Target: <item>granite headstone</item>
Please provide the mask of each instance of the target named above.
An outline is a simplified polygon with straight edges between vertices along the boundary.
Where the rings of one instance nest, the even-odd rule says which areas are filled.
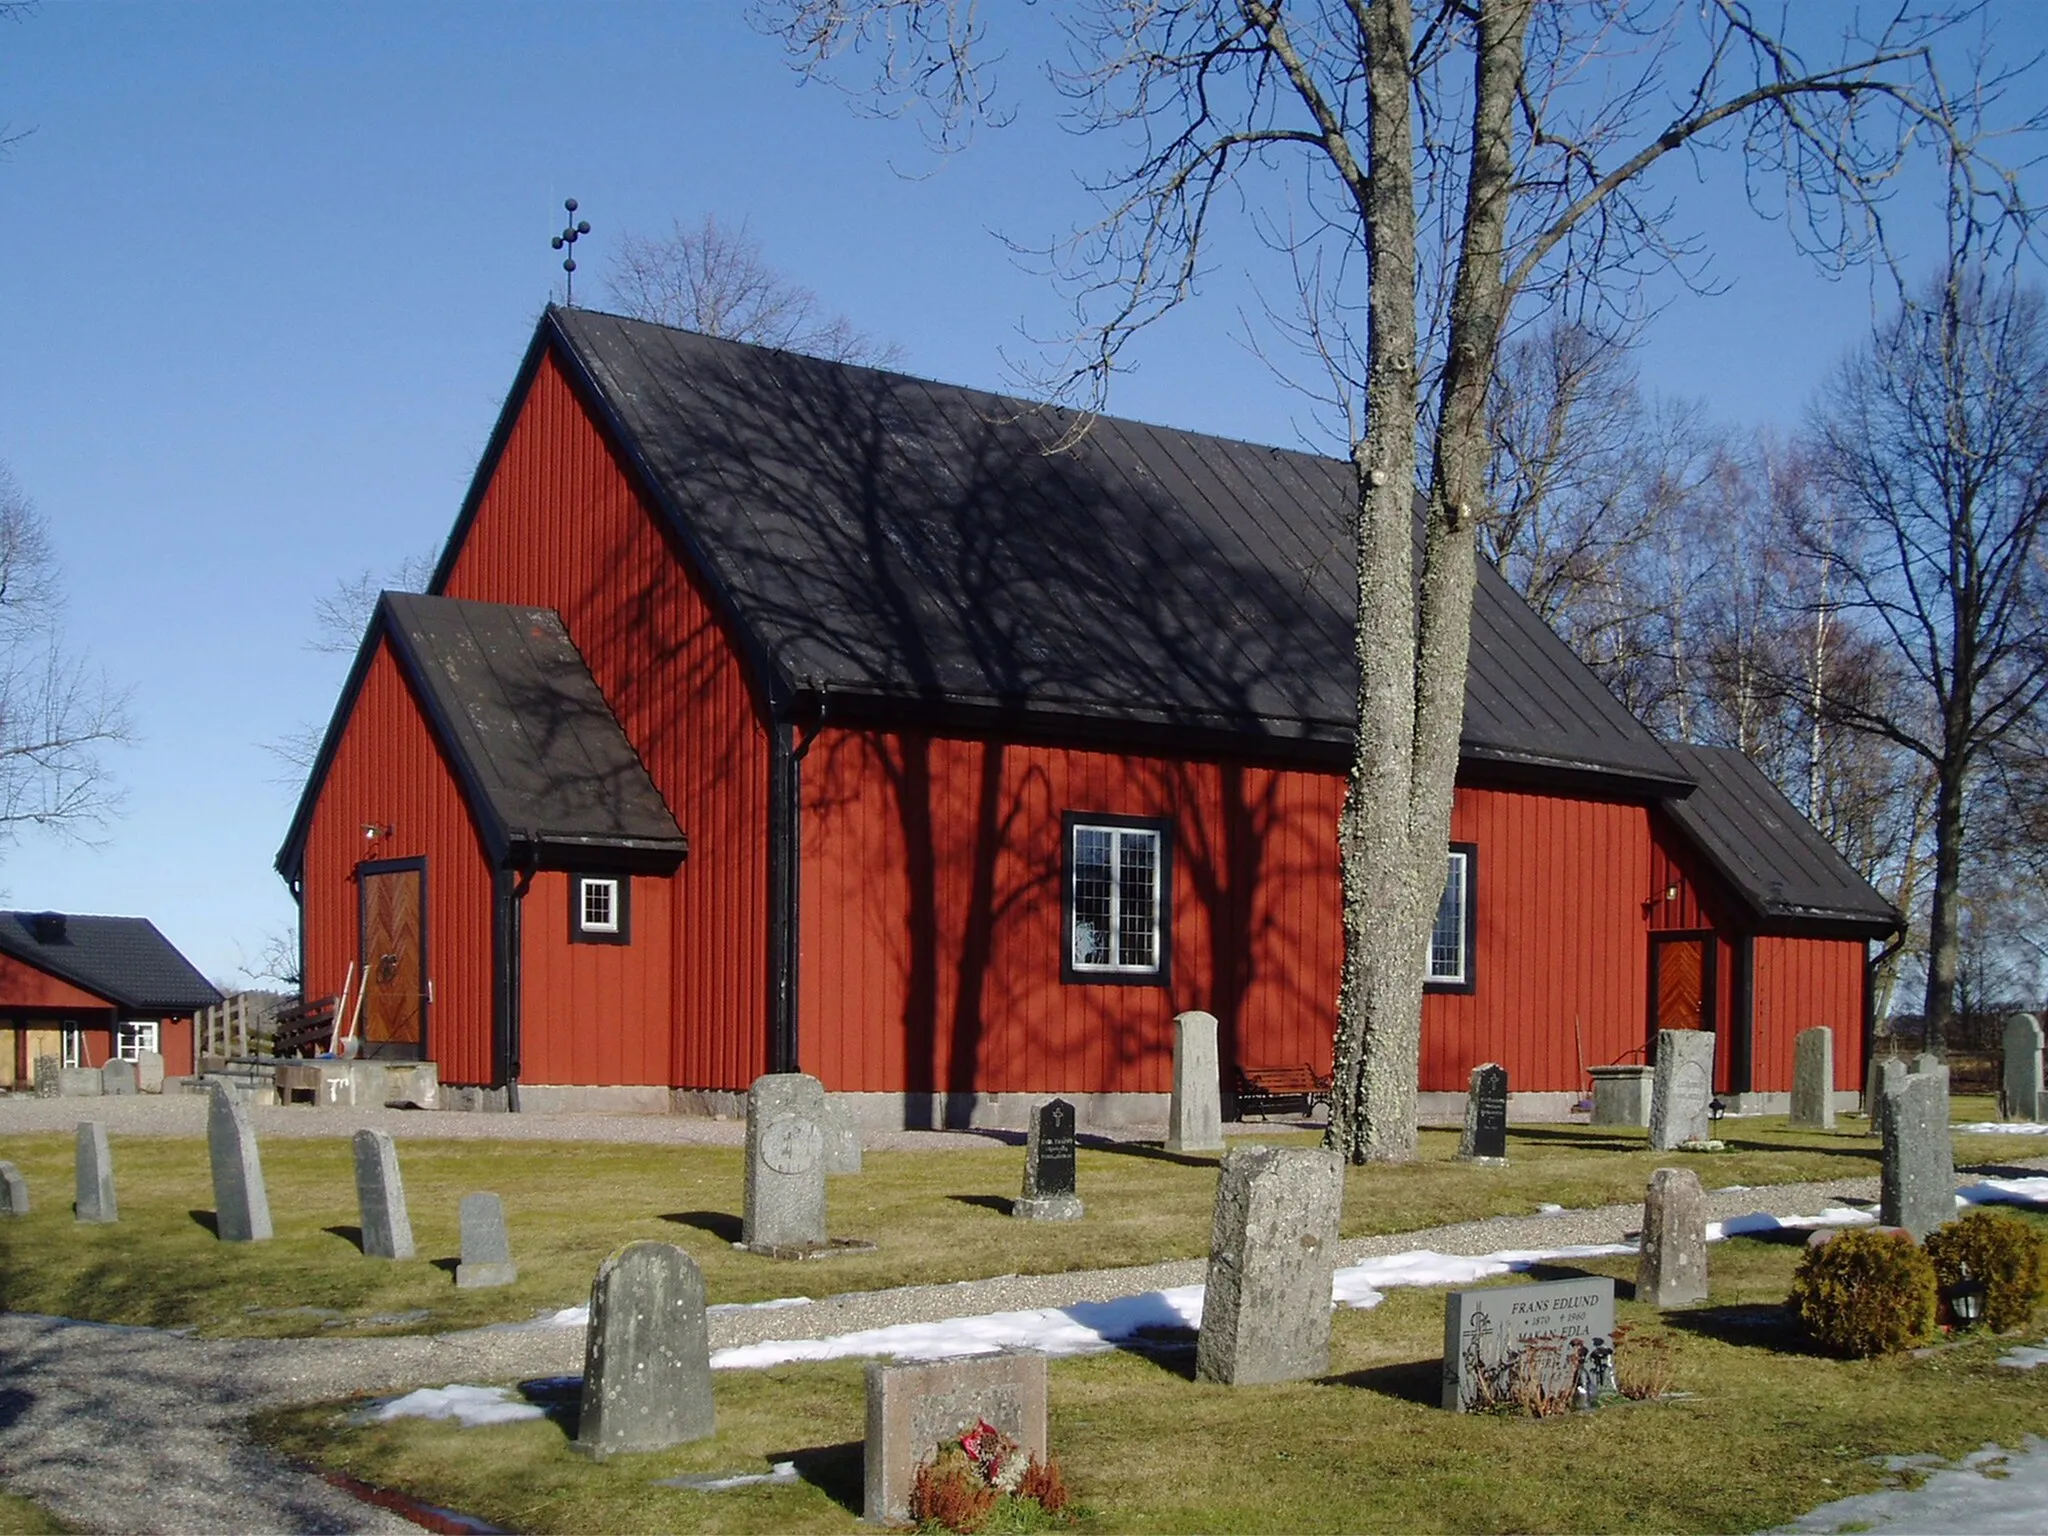
[[[1715,1035],[1707,1030],[1663,1030],[1658,1032],[1649,1141],[1652,1150],[1672,1150],[1686,1143],[1710,1140],[1712,1124],[1710,1114]]]
[[[1022,1198],[1013,1203],[1012,1216],[1034,1220],[1074,1220],[1085,1214],[1083,1204],[1076,1192],[1076,1109],[1070,1102],[1057,1098],[1033,1107],[1029,1122]]]
[[[1956,1216],[1956,1183],[1949,1118],[1948,1071],[1884,1072],[1880,1110],[1883,1121],[1880,1223],[1905,1229],[1918,1242]]]
[[[1598,1369],[1603,1351],[1611,1362],[1615,1281],[1594,1276],[1541,1283],[1451,1291],[1446,1300],[1442,1406],[1459,1412],[1513,1401],[1515,1382],[1525,1374],[1538,1380],[1547,1391],[1567,1390],[1584,1381],[1589,1369]]]
[[[81,1121],[77,1127],[75,1166],[75,1218],[79,1223],[100,1224],[117,1222],[118,1212],[111,1155],[105,1126],[99,1122]]]
[[[29,1215],[30,1211],[30,1198],[26,1181],[16,1166],[10,1162],[0,1161],[0,1216],[16,1217]]]
[[[2044,1120],[2043,1093],[2043,1030],[2039,1018],[2029,1014],[2015,1014],[2008,1017],[2004,1025],[2000,1107],[2001,1117],[2010,1123],[2039,1123]]]
[[[1646,1191],[1636,1287],[1636,1300],[1660,1308],[1692,1305],[1705,1300],[1708,1294],[1705,1196],[1696,1173],[1690,1169],[1656,1169]]]
[[[366,1128],[358,1130],[353,1137],[354,1167],[360,1214],[362,1251],[366,1256],[398,1260],[414,1258],[415,1246],[395,1145],[388,1132]]]
[[[1172,1089],[1165,1146],[1169,1151],[1192,1152],[1220,1151],[1223,1147],[1218,1021],[1213,1014],[1197,1010],[1175,1016]]]
[[[463,1196],[459,1204],[460,1256],[456,1273],[457,1288],[491,1288],[515,1283],[519,1271],[510,1254],[508,1226],[501,1197],[493,1192],[474,1192]]]
[[[985,1421],[1015,1442],[1023,1456],[1046,1460],[1049,1456],[1047,1359],[1043,1354],[1005,1353],[921,1363],[872,1363],[866,1367],[866,1429],[864,1449],[864,1519],[872,1523],[907,1524],[911,1491],[918,1467],[940,1447]]]
[[[62,1096],[62,1065],[60,1056],[40,1055],[35,1058],[33,1073],[34,1095],[39,1098],[52,1098]]]
[[[655,1451],[714,1435],[716,1428],[709,1354],[705,1282],[696,1263],[680,1246],[641,1240],[620,1248],[601,1263],[591,1291],[577,1449],[599,1460],[616,1453]]]
[[[1794,1074],[1788,1124],[1795,1129],[1834,1130],[1836,1121],[1834,1090],[1834,1034],[1830,1028],[1816,1027],[1801,1031],[1795,1036]]]
[[[1470,1075],[1463,1133],[1458,1156],[1463,1160],[1492,1165],[1505,1165],[1508,1109],[1509,1080],[1506,1067],[1493,1063],[1487,1063],[1473,1069]]]
[[[230,1242],[259,1241],[272,1238],[273,1229],[258,1145],[246,1106],[222,1085],[211,1089],[208,1116],[208,1142],[214,1194],[217,1238]]]
[[[799,1256],[826,1246],[826,1177],[823,1120],[826,1095],[818,1079],[801,1072],[763,1075],[749,1088],[742,1242],[751,1251],[772,1256]]]
[[[139,1071],[135,1062],[116,1058],[107,1062],[101,1067],[102,1093],[109,1096],[132,1096],[139,1093]]]
[[[137,1085],[140,1092],[146,1094],[158,1094],[162,1092],[166,1075],[164,1058],[160,1052],[146,1050],[138,1052],[136,1059]]]
[[[1197,1380],[1242,1385],[1299,1380],[1324,1374],[1328,1365],[1333,1280],[1343,1193],[1343,1165],[1336,1153],[1326,1148],[1285,1148],[1257,1145],[1232,1148],[1223,1158],[1218,1182],[1196,1367]]]

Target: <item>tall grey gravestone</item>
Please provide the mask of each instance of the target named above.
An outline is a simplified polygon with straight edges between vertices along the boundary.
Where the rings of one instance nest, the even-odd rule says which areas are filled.
[[[222,1242],[267,1241],[274,1233],[256,1137],[246,1107],[222,1085],[211,1090],[208,1118],[208,1141],[215,1203],[216,1235]]]
[[[460,1254],[456,1275],[458,1289],[491,1288],[515,1283],[518,1271],[510,1253],[508,1229],[502,1199],[494,1192],[475,1192],[463,1196],[459,1204]]]
[[[0,1161],[0,1216],[17,1217],[30,1214],[30,1199],[26,1182],[16,1166],[10,1162]]]
[[[2028,1014],[2014,1014],[2006,1019],[2003,1036],[2003,1064],[2000,1104],[2001,1117],[2008,1122],[2040,1123],[2043,1119],[2043,1029],[2039,1018]]]
[[[415,1257],[415,1246],[394,1142],[388,1132],[362,1128],[353,1136],[354,1170],[359,1203],[363,1254],[372,1257],[400,1260]]]
[[[823,1086],[815,1077],[799,1073],[768,1074],[756,1079],[749,1091],[742,1242],[749,1250],[772,1256],[816,1250],[827,1245]]]
[[[677,1245],[641,1240],[619,1248],[601,1263],[591,1290],[579,1427],[574,1448],[599,1460],[618,1453],[655,1451],[714,1435],[716,1427],[709,1354],[705,1281],[695,1261]]]
[[[77,1127],[75,1170],[75,1218],[79,1223],[100,1224],[117,1222],[118,1212],[111,1155],[105,1126],[99,1122],[81,1121]]]
[[[1076,1108],[1064,1099],[1056,1098],[1033,1108],[1029,1125],[1022,1197],[1012,1204],[1013,1217],[1036,1220],[1075,1220],[1084,1214],[1083,1204],[1076,1194]]]
[[[1904,1228],[1918,1241],[1956,1216],[1955,1175],[1949,1120],[1948,1072],[1944,1070],[1920,1072],[1885,1072],[1880,1103],[1883,1141],[1880,1216],[1882,1224]]]
[[[1687,1142],[1709,1140],[1711,1133],[1710,1105],[1715,1043],[1714,1033],[1704,1030],[1663,1030],[1658,1032],[1649,1144],[1653,1150],[1672,1150]]]
[[[1335,1152],[1325,1148],[1286,1148],[1260,1145],[1235,1147],[1222,1158],[1196,1363],[1196,1379],[1234,1386],[1299,1380],[1324,1374],[1328,1366],[1333,1281],[1343,1192],[1343,1165]]]
[[[1165,1146],[1169,1151],[1208,1152],[1223,1149],[1218,1021],[1212,1013],[1191,1010],[1174,1018],[1173,1081]]]
[[[1655,1170],[1646,1192],[1635,1299],[1660,1308],[1691,1305],[1708,1299],[1705,1195],[1694,1170],[1671,1168]]]
[[[1464,1160],[1489,1165],[1505,1165],[1509,1080],[1506,1068],[1498,1064],[1488,1063],[1475,1068],[1470,1075],[1464,1127],[1458,1156]]]
[[[1795,1038],[1794,1076],[1789,1117],[1789,1126],[1796,1129],[1833,1130],[1836,1122],[1834,1094],[1834,1038],[1832,1029],[1816,1027],[1800,1031]]]

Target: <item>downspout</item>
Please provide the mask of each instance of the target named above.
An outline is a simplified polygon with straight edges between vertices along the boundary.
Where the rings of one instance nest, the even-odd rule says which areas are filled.
[[[800,833],[801,765],[822,728],[827,708],[823,689],[810,692],[815,707],[800,739],[789,717],[777,718],[770,730],[771,771],[769,793],[770,836],[769,857],[770,901],[769,924],[770,1006],[769,1071],[779,1073],[799,1071],[798,968],[800,949],[801,840]]]
[[[1754,936],[1746,933],[1736,937],[1733,942],[1730,1014],[1729,1088],[1732,1095],[1745,1096],[1753,1091],[1754,1069]]]
[[[527,867],[522,871],[511,865],[493,871],[495,948],[494,1005],[496,1043],[494,1076],[506,1089],[507,1111],[520,1113],[519,1087],[522,1043],[522,904],[535,876],[537,856],[527,842]]]

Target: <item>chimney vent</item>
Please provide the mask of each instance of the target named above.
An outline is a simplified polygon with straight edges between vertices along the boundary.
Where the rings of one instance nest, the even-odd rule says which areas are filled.
[[[32,932],[37,941],[43,943],[54,943],[65,941],[67,924],[65,915],[59,912],[46,912],[33,915],[30,924]]]

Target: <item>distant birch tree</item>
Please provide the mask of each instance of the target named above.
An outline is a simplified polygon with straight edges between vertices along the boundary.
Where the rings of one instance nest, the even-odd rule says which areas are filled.
[[[1353,1161],[1413,1158],[1427,939],[1441,890],[1460,737],[1479,531],[1487,504],[1489,394],[1512,313],[1626,306],[1632,272],[1686,253],[1649,178],[1676,153],[1690,171],[1721,150],[1806,247],[1833,261],[1868,253],[1878,242],[1878,206],[1908,155],[1926,145],[1950,167],[1959,204],[1984,221],[2017,214],[2011,182],[1978,174],[1977,145],[1935,66],[1934,45],[1957,14],[1906,3],[1864,34],[1858,12],[1799,7],[1782,24],[1812,21],[1816,56],[1741,0],[1653,3],[1628,0],[1096,0],[1063,8],[1069,48],[1052,69],[1078,125],[1127,158],[1098,185],[1104,217],[1063,250],[1085,322],[1070,384],[1099,404],[1132,336],[1192,295],[1218,222],[1244,209],[1289,261],[1303,302],[1295,327],[1325,372],[1355,470],[1357,732],[1339,830],[1344,942],[1328,1141]],[[757,12],[805,71],[844,79],[859,100],[881,111],[916,110],[940,147],[960,146],[1000,99],[983,65],[990,13],[969,0],[762,0]],[[1972,111],[1997,106],[2000,80],[1969,80]],[[1425,508],[1420,569],[1415,545],[1417,493]]]

